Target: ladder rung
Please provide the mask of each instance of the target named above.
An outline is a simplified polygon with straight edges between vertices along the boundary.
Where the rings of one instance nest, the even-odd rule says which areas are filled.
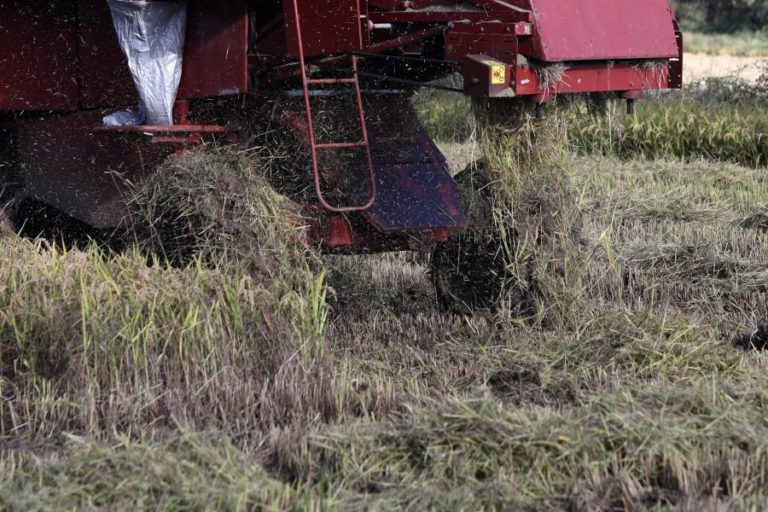
[[[344,148],[352,148],[365,147],[369,145],[364,141],[359,142],[343,143],[334,143],[318,144],[315,146],[319,149]]]
[[[306,8],[311,2],[292,0],[293,8],[293,20],[296,31],[295,35],[297,44],[303,85],[303,93],[305,106],[314,180],[314,187],[319,202],[327,210],[339,213],[344,212],[369,210],[375,203],[377,196],[377,184],[372,159],[358,77],[358,61],[356,56],[351,56],[353,74],[351,78],[320,78],[312,79],[308,74],[307,62],[303,45],[304,36],[302,27],[300,3]],[[354,86],[357,112],[359,119],[361,136],[362,140],[358,142],[344,142],[317,144],[310,98],[310,86],[321,84],[349,84]],[[371,195],[366,204],[333,206],[325,198],[323,192],[321,169],[318,156],[318,150],[325,149],[340,149],[343,148],[364,148],[366,156]],[[358,48],[362,51],[364,40],[362,23],[357,23]],[[361,0],[354,1],[356,18],[361,18]]]
[[[327,79],[308,79],[307,83],[312,85],[317,84],[353,84],[357,83],[357,79],[353,78],[329,78]]]
[[[365,147],[369,145],[364,141],[359,142],[339,143],[332,143],[318,144],[315,146],[319,149],[329,149],[352,148]]]

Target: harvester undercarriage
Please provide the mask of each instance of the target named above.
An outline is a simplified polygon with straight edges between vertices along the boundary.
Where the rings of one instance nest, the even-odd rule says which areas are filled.
[[[48,205],[94,228],[107,230],[126,225],[126,205],[134,191],[167,156],[208,141],[233,142],[263,129],[297,141],[295,173],[280,180],[286,193],[311,213],[310,236],[327,250],[348,253],[393,250],[426,250],[462,231],[467,222],[461,200],[443,157],[417,119],[408,99],[414,90],[435,79],[460,73],[464,95],[529,102],[532,110],[563,94],[611,93],[632,103],[647,91],[682,86],[682,37],[666,0],[613,1],[503,0],[188,0],[183,72],[174,108],[174,126],[102,126],[103,116],[137,104],[136,91],[114,30],[109,8],[104,0],[53,2],[46,0],[6,0],[0,2],[0,154],[3,200],[32,201]]]

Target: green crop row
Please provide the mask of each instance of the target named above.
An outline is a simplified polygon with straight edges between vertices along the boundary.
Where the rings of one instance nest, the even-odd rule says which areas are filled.
[[[762,0],[671,0],[671,5],[675,10],[684,30],[698,30],[707,32],[724,33],[747,30],[760,30],[768,24],[768,3]]]
[[[642,104],[635,115],[617,115],[614,108],[609,115],[596,118],[583,118],[572,123],[569,134],[574,148],[583,153],[595,153],[630,158],[640,156],[651,159],[664,158],[692,158],[701,157],[712,160],[729,161],[752,167],[759,167],[768,165],[768,117],[764,112],[744,106],[736,106],[719,103],[703,103],[693,100],[674,98]]]
[[[690,159],[704,158],[721,161],[728,161],[752,167],[768,166],[768,69],[754,84],[740,79],[710,79],[688,85],[684,91],[674,91],[640,101],[635,115],[626,115],[623,104],[618,101],[608,101],[606,109],[596,114],[577,102],[570,101],[567,115],[571,116],[569,135],[572,148],[582,154],[616,155],[625,158],[641,157],[654,158]],[[470,100],[462,96],[430,91],[416,96],[415,103],[427,130],[439,141],[465,141],[473,137],[473,125]]]

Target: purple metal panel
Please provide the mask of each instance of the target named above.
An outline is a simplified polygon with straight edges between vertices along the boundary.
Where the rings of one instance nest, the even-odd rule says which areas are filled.
[[[528,0],[534,12],[535,21],[534,42],[534,58],[549,62],[596,60],[672,58],[678,56],[673,16],[666,0]]]
[[[376,201],[371,209],[363,213],[363,217],[381,232],[393,232],[444,228],[452,232],[463,229],[467,222],[456,185],[448,172],[445,164],[403,164],[394,166],[378,166],[376,176],[379,193]]]

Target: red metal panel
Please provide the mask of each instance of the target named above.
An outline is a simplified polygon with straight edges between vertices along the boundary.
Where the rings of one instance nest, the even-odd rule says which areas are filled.
[[[673,22],[673,16],[666,0],[529,0],[535,15],[535,53],[532,57],[551,62],[569,61],[668,58],[676,57],[678,53]]]
[[[76,21],[75,3],[50,0],[8,0],[0,2],[0,110],[71,110],[77,108],[77,83],[75,78],[77,58]]]
[[[127,213],[126,201],[130,194],[129,183],[138,184],[155,170],[157,165],[175,149],[175,145],[149,144],[143,135],[98,133],[93,129],[101,123],[101,111],[72,113],[61,117],[22,121],[18,128],[18,144],[19,158],[23,166],[22,176],[28,195],[59,209],[96,228],[111,228],[117,226]]]
[[[248,83],[248,65],[247,61],[248,39],[248,8],[246,0],[189,0],[187,35],[184,58],[184,69],[179,94],[179,99],[198,98],[243,93],[247,91]]]
[[[617,64],[611,67],[601,63],[594,64],[588,63],[578,65],[568,69],[564,72],[561,80],[547,89],[543,88],[534,71],[529,68],[521,68],[516,71],[516,95],[525,95],[560,94],[616,91],[617,92],[665,89],[669,87],[670,78],[669,67],[647,68],[625,64]]]
[[[363,23],[357,16],[357,9],[356,0],[299,0],[298,5],[301,22],[304,53],[308,56],[323,55],[360,50],[359,33],[359,23]],[[283,1],[286,27],[287,48],[290,56],[298,57],[298,48],[294,18],[293,1]],[[365,3],[361,0],[361,5]]]
[[[511,64],[517,64],[518,40],[514,32],[515,25],[501,24],[494,24],[480,25],[485,30],[481,31],[474,27],[466,27],[461,24],[456,28],[450,29],[446,34],[445,56],[446,60],[459,62],[463,60],[465,56],[472,54],[483,54]]]
[[[198,98],[241,93],[247,90],[248,79],[247,72],[247,0],[223,2],[216,0],[189,0],[188,21],[182,78],[178,99]],[[118,44],[109,9],[104,0],[78,0],[80,17],[80,103],[83,108],[131,105],[137,103],[137,96],[127,64]]]
[[[484,11],[436,11],[432,10],[418,11],[409,10],[409,11],[375,12],[370,14],[370,20],[375,23],[430,23],[469,22],[481,22],[494,20],[508,22],[530,22],[531,14],[525,11],[510,10],[506,12],[497,12],[491,13]]]
[[[118,44],[109,8],[105,0],[78,0],[79,33],[80,41],[79,51],[80,101],[81,108],[93,108],[103,106],[121,106],[136,105],[138,98],[129,70],[127,62]]]

